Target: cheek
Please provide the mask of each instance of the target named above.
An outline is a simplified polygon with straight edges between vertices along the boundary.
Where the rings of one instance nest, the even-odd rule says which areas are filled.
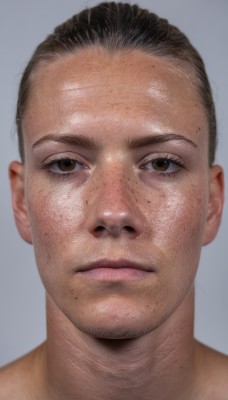
[[[202,185],[195,185],[184,187],[180,190],[175,190],[165,191],[159,196],[159,200],[151,200],[152,207],[147,212],[147,219],[151,228],[148,231],[148,242],[150,254],[155,254],[158,261],[159,269],[158,281],[151,299],[156,298],[157,310],[163,309],[164,312],[179,304],[193,286],[196,272],[199,262],[207,211],[207,201],[208,195],[205,183]],[[155,303],[151,301],[151,308],[153,308]]]
[[[161,229],[159,229],[160,234],[159,238],[161,241],[166,240],[162,232],[166,232],[166,236],[168,240],[173,239],[182,242],[182,238],[185,241],[187,237],[198,240],[200,237],[204,223],[205,217],[204,218],[205,213],[203,209],[199,205],[200,200],[195,199],[190,193],[186,196],[181,195],[176,198],[169,199],[166,204],[165,210],[161,214],[159,222],[161,226]]]
[[[82,236],[83,228],[83,219],[84,211],[82,197],[82,193],[78,189],[74,191],[69,190],[65,184],[63,189],[60,185],[57,189],[49,190],[38,189],[38,184],[28,191],[29,195],[27,200],[35,253],[38,265],[40,269],[44,269],[47,265],[50,270],[54,267],[57,272],[58,266],[62,263],[61,259],[67,255],[67,250],[69,243],[78,242],[78,231]]]
[[[165,261],[169,257],[171,264],[178,267],[180,262],[184,263],[189,266],[198,264],[200,252],[202,246],[204,230],[207,212],[207,204],[208,194],[206,185],[197,183],[184,187],[180,190],[176,190],[172,187],[168,190],[161,192],[157,199],[151,200],[150,206],[147,212],[147,219],[150,223],[150,227],[151,243],[162,252],[161,256]]]

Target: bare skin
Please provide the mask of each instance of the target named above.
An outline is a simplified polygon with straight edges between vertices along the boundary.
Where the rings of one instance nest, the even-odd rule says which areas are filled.
[[[92,399],[220,400],[228,398],[228,361],[225,357],[193,340],[194,301],[194,281],[202,246],[213,240],[219,227],[223,204],[223,172],[220,166],[208,167],[208,130],[206,114],[194,85],[194,78],[189,71],[174,65],[166,59],[144,54],[138,51],[109,55],[100,49],[87,49],[39,68],[33,78],[31,94],[23,123],[25,143],[25,163],[12,162],[10,172],[15,218],[21,236],[34,246],[38,268],[47,292],[47,341],[33,352],[2,370],[0,375],[1,399],[44,399],[51,400]],[[102,268],[89,268],[93,262],[102,263]]]

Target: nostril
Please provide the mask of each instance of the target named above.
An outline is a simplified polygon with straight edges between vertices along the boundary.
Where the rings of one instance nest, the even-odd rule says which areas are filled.
[[[135,231],[135,229],[133,227],[129,226],[125,226],[124,228],[127,232],[131,233]]]
[[[118,236],[121,232],[121,231],[125,232],[124,231],[130,234],[135,233],[135,229],[131,226],[127,225],[125,226],[111,225],[105,224],[107,225],[99,225],[95,228],[94,232],[95,236],[99,237],[104,234],[105,231],[110,234],[114,236]]]
[[[103,236],[105,230],[106,230],[104,226],[101,225],[97,226],[94,230],[94,236],[98,238]]]
[[[104,230],[106,229],[102,226],[98,226],[94,229],[96,230],[94,231],[98,233],[103,231]]]

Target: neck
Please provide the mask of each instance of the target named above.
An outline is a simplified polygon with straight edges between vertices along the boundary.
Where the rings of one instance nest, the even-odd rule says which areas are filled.
[[[75,395],[81,399],[108,399],[113,400],[140,399],[145,400],[153,398],[157,400],[184,399],[190,398],[189,394],[192,390],[194,377],[195,344],[193,338],[193,320],[194,296],[193,291],[170,318],[154,331],[148,334],[135,339],[115,340],[104,340],[94,338],[78,330],[49,298],[47,299],[48,335],[44,350],[48,384],[48,398],[70,400],[75,399]]]

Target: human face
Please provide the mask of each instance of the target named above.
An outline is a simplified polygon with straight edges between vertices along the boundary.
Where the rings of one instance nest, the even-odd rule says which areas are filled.
[[[152,330],[173,314],[192,289],[202,245],[212,239],[218,227],[219,219],[212,218],[213,212],[211,173],[208,166],[208,125],[205,112],[190,74],[165,59],[145,54],[139,51],[121,52],[111,56],[101,49],[85,49],[38,68],[32,81],[30,96],[23,123],[25,150],[25,165],[11,165],[12,187],[15,199],[15,213],[19,229],[23,237],[34,244],[36,259],[41,277],[49,296],[78,329],[100,337],[135,337]]]

